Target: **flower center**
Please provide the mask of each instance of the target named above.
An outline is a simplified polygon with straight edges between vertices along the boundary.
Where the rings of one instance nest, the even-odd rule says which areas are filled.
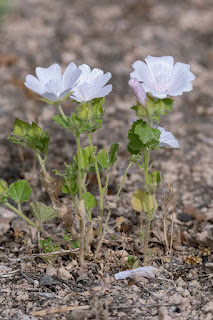
[[[167,90],[168,83],[170,79],[170,75],[163,73],[156,76],[156,83],[154,85],[155,90],[158,91],[162,92],[166,92]]]

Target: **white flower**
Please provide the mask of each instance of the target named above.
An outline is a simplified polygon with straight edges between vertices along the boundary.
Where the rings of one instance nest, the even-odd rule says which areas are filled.
[[[190,81],[194,80],[195,78],[194,74],[190,70],[190,65],[178,62],[174,66],[174,58],[171,56],[156,57],[148,56],[145,58],[146,64],[140,60],[136,61],[133,65],[134,71],[130,75],[131,78],[137,78],[137,80],[141,82],[145,92],[149,92],[155,97],[163,99],[168,95],[172,96],[176,96],[180,95],[184,92],[191,91],[193,87]]]
[[[159,143],[159,147],[169,147],[167,146],[174,148],[178,148],[180,147],[178,142],[175,138],[171,132],[165,131],[165,129],[161,127],[158,127],[154,126],[155,128],[159,129],[161,133],[160,136]]]
[[[77,68],[76,64],[72,62],[67,67],[63,75],[62,76],[60,65],[56,64],[51,65],[49,68],[45,68],[37,67],[35,71],[38,79],[31,75],[27,75],[26,79],[25,86],[43,97],[44,98],[53,102],[63,99],[68,93],[72,91],[73,86],[79,77],[82,72]]]
[[[78,102],[87,102],[95,98],[100,98],[105,96],[111,92],[112,90],[112,86],[111,84],[106,86],[105,85],[110,79],[112,74],[108,71],[105,75],[102,70],[96,68],[92,70],[91,69],[88,65],[84,64],[77,69],[81,70],[81,75],[72,91],[72,95],[70,97]]]
[[[131,87],[134,92],[139,103],[140,103],[144,106],[146,105],[146,101],[147,97],[146,93],[143,88],[142,86],[136,78],[131,78],[133,79],[130,79],[128,83],[130,87]]]

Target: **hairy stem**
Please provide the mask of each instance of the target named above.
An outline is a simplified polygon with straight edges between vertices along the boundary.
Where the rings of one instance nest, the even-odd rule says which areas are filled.
[[[108,213],[104,226],[102,235],[95,253],[95,258],[97,258],[97,256],[100,250],[104,239],[106,234],[109,220],[111,215],[112,210],[111,208],[108,212]],[[124,181],[129,170],[133,163],[134,162],[130,162],[123,176],[119,189],[113,202],[114,203],[116,204],[122,188],[124,183]]]
[[[22,218],[26,221],[32,226],[34,227],[39,231],[41,231],[41,228],[33,222],[26,216],[23,213],[21,209],[21,205],[19,203],[18,205],[18,209],[17,209],[10,204],[8,203],[3,204],[6,206],[16,213]]]
[[[146,266],[147,266],[147,265],[149,261],[148,246],[149,242],[149,238],[150,228],[151,221],[148,217],[146,224],[146,227],[144,241],[144,260],[143,265]]]
[[[149,217],[150,212],[149,205],[149,195],[148,193],[147,200],[147,210],[146,215],[147,215],[145,231],[144,243],[144,265],[147,265],[149,260],[148,249],[149,240],[150,228],[151,220]],[[149,162],[149,149],[146,149],[144,155],[144,170],[145,180],[145,184],[146,186],[149,182],[148,178]],[[154,202],[153,204],[153,211],[154,209]],[[153,194],[153,198],[154,200],[154,196]]]
[[[95,157],[95,166],[96,174],[98,182],[99,193],[100,197],[100,214],[99,231],[99,235],[101,238],[102,233],[103,215],[104,198],[105,190],[103,190],[101,182],[99,169],[97,160]],[[94,147],[93,146],[92,140],[91,133],[88,133],[88,137],[90,145],[90,147]]]
[[[77,146],[78,162],[78,181],[79,197],[79,201],[82,201],[83,197],[83,193],[82,188],[83,188],[82,181],[82,177],[81,158],[81,154],[82,152],[80,142],[80,134],[77,134],[76,137]],[[84,264],[84,245],[85,227],[85,223],[83,220],[84,218],[81,214],[80,216],[79,224],[80,234],[80,263],[83,268]]]

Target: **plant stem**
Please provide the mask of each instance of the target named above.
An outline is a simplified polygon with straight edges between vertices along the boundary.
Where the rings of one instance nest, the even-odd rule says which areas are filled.
[[[78,180],[79,196],[79,200],[80,202],[83,198],[82,187],[82,181],[81,170],[82,172],[81,167],[81,154],[82,152],[80,142],[80,134],[77,134],[76,137],[77,146],[78,162]]]
[[[147,210],[146,215],[147,215],[145,232],[144,245],[144,266],[146,266],[147,265],[149,260],[148,249],[149,240],[150,228],[151,220],[149,216],[150,212],[149,207],[149,195],[148,193],[147,200]],[[144,170],[145,180],[145,184],[146,186],[149,182],[148,176],[149,164],[149,149],[146,149],[144,155]],[[153,196],[153,209],[150,210],[154,210],[154,194]]]
[[[149,260],[148,250],[149,238],[150,228],[151,220],[148,218],[147,217],[146,228],[144,242],[144,260],[143,265],[146,266],[148,264]]]
[[[97,256],[101,248],[104,238],[106,234],[109,220],[111,215],[112,210],[111,208],[108,212],[108,213],[104,226],[103,232],[97,248],[95,254],[95,258],[97,258]],[[124,181],[128,172],[130,168],[134,162],[130,162],[123,176],[119,189],[113,202],[114,203],[116,204],[118,200],[119,195],[123,186]]]
[[[97,160],[95,157],[95,164],[96,174],[98,182],[99,193],[100,197],[100,214],[99,231],[99,235],[101,238],[102,232],[103,217],[103,213],[104,199],[105,189],[103,190],[101,182],[99,169]],[[91,133],[88,133],[88,140],[89,138],[90,147],[94,147],[93,146],[92,140]]]
[[[81,151],[82,153],[80,142],[80,134],[77,134],[76,137],[77,146],[78,162],[78,181],[79,197],[79,201],[82,201],[83,199],[83,194],[82,187],[83,189],[82,182],[82,178],[81,159]],[[82,268],[84,265],[84,248],[85,224],[83,220],[84,218],[85,217],[81,215],[81,211],[80,214],[79,226],[80,234],[80,263]]]
[[[26,221],[32,226],[34,227],[39,231],[41,231],[41,228],[33,222],[26,216],[22,213],[21,206],[22,205],[18,204],[18,209],[17,209],[10,204],[8,203],[3,204],[12,210],[16,213],[22,218]]]
[[[40,154],[36,151],[35,152],[36,155],[42,170],[46,176],[47,172],[45,166],[46,161],[41,158]]]
[[[145,180],[145,184],[148,184],[148,173],[149,157],[149,149],[146,149],[144,153],[144,168]]]
[[[63,119],[66,123],[68,123],[66,115],[65,115],[61,105],[59,103],[58,108],[59,110]]]

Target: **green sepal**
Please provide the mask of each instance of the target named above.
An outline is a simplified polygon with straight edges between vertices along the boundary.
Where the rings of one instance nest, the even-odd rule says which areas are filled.
[[[91,102],[81,102],[83,103],[79,103],[76,109],[76,113],[78,118],[85,121],[86,120],[91,120],[93,116],[93,112],[92,107],[90,103]]]
[[[54,102],[44,98],[40,98],[39,100],[40,100],[47,103],[51,105],[56,105],[57,103],[57,101]],[[58,102],[60,102],[59,100]]]
[[[21,203],[29,201],[30,197],[32,193],[32,190],[28,181],[24,180],[20,180],[10,185],[8,189],[7,196],[11,199],[15,201],[17,203]]]
[[[132,106],[131,109],[135,111],[138,118],[142,118],[142,119],[146,117],[147,115],[147,110],[146,106],[141,105],[143,104],[137,103],[137,105]]]
[[[97,205],[97,201],[95,197],[90,192],[86,192],[82,194],[84,195],[83,196],[85,207],[86,210],[90,210],[91,209]]]
[[[51,207],[47,206],[41,202],[35,201],[30,204],[34,216],[38,221],[42,223],[52,219],[56,217],[57,217],[57,211]]]
[[[146,105],[152,118],[159,122],[161,114],[162,115],[166,115],[167,113],[172,111],[174,100],[170,99],[171,98],[159,99],[155,100],[154,98],[147,96]]]

